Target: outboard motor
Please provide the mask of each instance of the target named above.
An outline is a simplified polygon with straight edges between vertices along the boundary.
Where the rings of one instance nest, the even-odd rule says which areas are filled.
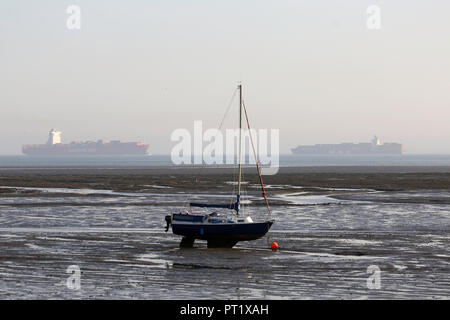
[[[165,215],[165,220],[167,224],[166,227],[165,232],[167,232],[170,226],[172,221],[172,217],[171,215],[167,215],[166,217]]]

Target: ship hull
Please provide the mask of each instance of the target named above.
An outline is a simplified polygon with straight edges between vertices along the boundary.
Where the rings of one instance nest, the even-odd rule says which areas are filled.
[[[84,155],[143,155],[148,154],[149,145],[138,145],[132,144],[129,146],[113,146],[78,147],[74,147],[70,145],[62,145],[54,145],[50,146],[44,145],[24,146],[22,150],[25,155],[40,156],[61,156]]]
[[[373,147],[369,144],[360,143],[362,144],[348,144],[326,145],[299,146],[290,150],[296,155],[399,155],[403,154],[403,145],[394,143],[386,144],[379,146]]]

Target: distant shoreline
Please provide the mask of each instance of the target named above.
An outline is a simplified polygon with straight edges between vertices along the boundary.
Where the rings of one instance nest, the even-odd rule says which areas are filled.
[[[6,166],[0,167],[0,174],[148,174],[194,174],[231,174],[237,169],[230,167],[194,166],[159,166],[154,166],[29,166],[25,167],[19,166]],[[418,165],[406,166],[374,166],[368,165],[366,166],[290,166],[280,167],[278,174],[298,174],[321,173],[340,173],[344,174],[359,173],[450,173],[450,166],[432,166],[426,165],[422,166]],[[254,173],[256,169],[253,167],[244,167],[244,173]]]
[[[296,155],[281,155],[277,158],[262,159],[262,163],[269,162],[280,167],[282,171],[300,172],[296,168],[304,168],[301,172],[307,171],[322,172],[326,170],[350,172],[358,169],[358,172],[380,172],[383,167],[383,171],[392,172],[402,172],[406,170],[410,172],[417,172],[416,167],[419,167],[426,172],[430,172],[429,166],[437,170],[447,172],[450,165],[450,155],[397,155],[391,156],[383,155],[369,156],[347,155],[300,156]],[[127,169],[134,168],[138,171],[158,168],[163,171],[172,170],[193,170],[204,166],[200,164],[191,164],[175,165],[170,155],[154,155],[150,156],[68,156],[54,157],[32,156],[0,156],[0,168],[7,170],[14,168],[21,168],[25,171],[37,168],[52,168],[59,170],[66,168],[73,170],[77,168],[91,168],[97,172],[99,168],[118,169]],[[230,164],[206,165],[207,169],[216,171],[221,170],[230,170]],[[248,162],[254,158],[245,156],[243,163],[253,166]],[[324,167],[319,170],[315,167]]]

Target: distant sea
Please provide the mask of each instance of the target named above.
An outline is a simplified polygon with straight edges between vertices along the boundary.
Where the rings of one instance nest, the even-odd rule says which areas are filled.
[[[75,166],[88,167],[136,167],[159,166],[173,166],[170,155],[128,156],[38,156],[12,155],[0,156],[0,167],[71,167]],[[450,155],[280,155],[280,167],[324,166],[450,166]]]

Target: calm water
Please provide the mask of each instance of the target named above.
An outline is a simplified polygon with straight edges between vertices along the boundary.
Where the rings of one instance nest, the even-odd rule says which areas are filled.
[[[280,155],[280,166],[450,166],[450,155],[381,155],[377,156],[349,155],[336,156],[332,155],[327,156],[295,155]],[[45,166],[84,166],[103,167],[108,166],[112,167],[123,166],[129,167],[138,166],[169,166],[173,164],[169,155],[133,156],[63,156],[56,157],[39,156],[0,156],[0,167],[22,167]]]

